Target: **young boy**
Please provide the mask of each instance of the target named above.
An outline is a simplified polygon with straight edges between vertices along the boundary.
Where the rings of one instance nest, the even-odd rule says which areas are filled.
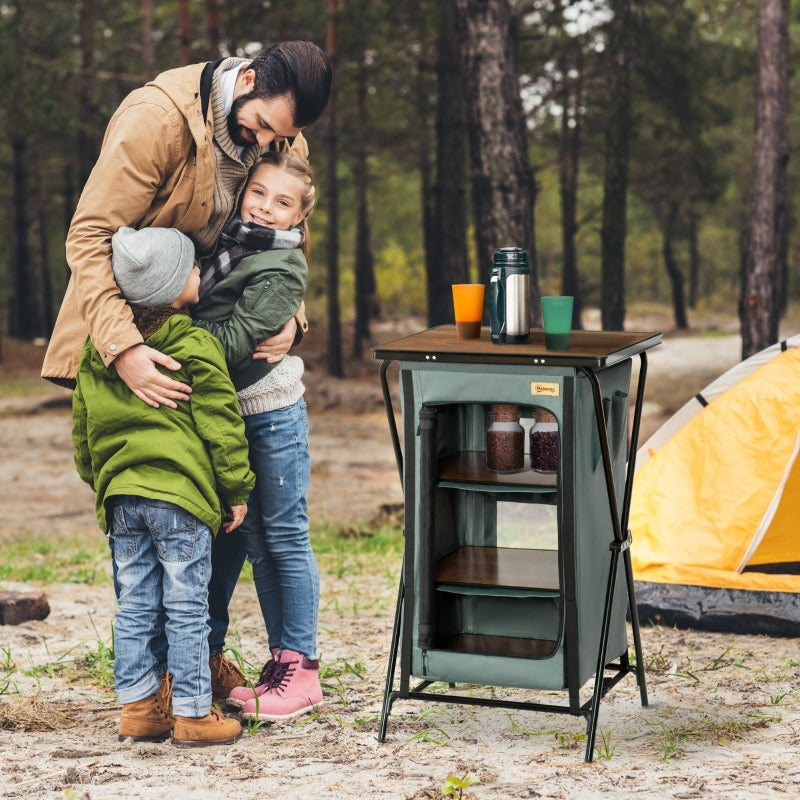
[[[193,387],[191,402],[155,409],[141,403],[87,340],[82,353],[73,400],[73,440],[76,446],[75,461],[80,477],[96,490],[96,512],[101,529],[107,532],[113,553],[118,601],[115,635],[115,683],[122,710],[118,737],[160,742],[172,734],[175,745],[194,746],[234,743],[242,734],[241,724],[212,708],[208,647],[208,592],[211,540],[221,527],[225,536],[241,524],[247,511],[246,500],[256,480],[248,465],[248,449],[234,391],[219,340],[193,324],[187,308],[197,303],[200,278],[191,241],[175,229],[120,229],[112,238],[112,266],[116,282],[134,312],[134,320],[146,343],[182,363],[175,377]],[[164,685],[160,682],[151,645],[158,632],[157,619],[165,613],[169,671]]]

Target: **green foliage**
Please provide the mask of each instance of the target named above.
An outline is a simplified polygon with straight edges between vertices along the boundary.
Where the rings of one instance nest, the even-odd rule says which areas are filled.
[[[480,779],[475,776],[468,774],[461,778],[455,775],[452,775],[448,777],[442,787],[442,793],[443,797],[450,797],[459,800],[463,797],[463,791],[470,786],[476,784],[480,783]]]
[[[412,316],[424,316],[426,309],[426,280],[424,270],[424,257],[422,252],[410,253],[402,248],[397,241],[390,241],[376,256],[376,282],[383,309],[389,317],[396,319]]]
[[[600,742],[596,744],[595,753],[598,760],[610,760],[613,756],[616,750],[616,744],[612,744],[611,735],[605,731],[600,731]]]

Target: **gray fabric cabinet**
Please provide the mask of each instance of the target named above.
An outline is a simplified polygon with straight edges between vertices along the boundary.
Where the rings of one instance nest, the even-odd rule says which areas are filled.
[[[660,334],[573,332],[570,352],[549,354],[536,330],[526,345],[492,345],[485,329],[480,340],[457,340],[453,326],[440,326],[373,349],[374,357],[382,359],[381,379],[405,497],[405,549],[379,735],[384,742],[393,700],[399,697],[446,702],[495,705],[582,715],[587,719],[586,761],[592,761],[599,699],[630,671],[635,674],[644,706],[647,700],[628,548],[627,511],[646,370],[646,350],[660,341]],[[541,408],[557,419],[558,468],[554,475],[532,470],[528,453],[522,471],[503,475],[486,469],[486,433],[493,404],[516,404],[526,433]],[[564,691],[564,703],[488,700],[458,685]],[[403,433],[396,432],[386,367],[398,361]],[[633,419],[628,418],[633,355],[641,357]],[[629,662],[626,615],[630,618],[637,660]],[[580,692],[595,677],[591,699],[583,700]]]

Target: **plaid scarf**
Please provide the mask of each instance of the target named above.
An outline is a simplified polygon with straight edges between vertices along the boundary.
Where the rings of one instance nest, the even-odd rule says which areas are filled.
[[[231,220],[220,235],[217,249],[213,255],[200,260],[201,276],[199,295],[201,301],[216,284],[229,274],[242,259],[261,251],[275,249],[293,249],[301,246],[303,241],[303,231],[298,227],[283,231],[243,222],[237,214]]]

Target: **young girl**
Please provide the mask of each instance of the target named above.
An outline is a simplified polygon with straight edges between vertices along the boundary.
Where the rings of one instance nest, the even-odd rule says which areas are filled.
[[[250,358],[256,344],[279,330],[297,312],[305,291],[308,270],[303,251],[307,251],[307,218],[317,198],[312,169],[302,160],[283,152],[267,152],[253,168],[241,200],[240,212],[225,228],[217,254],[204,266],[199,303],[194,310],[195,323],[216,335],[223,345],[244,420],[256,486],[248,501],[249,512],[239,531],[253,568],[254,581],[266,628],[271,653],[254,688],[238,687],[231,690],[228,703],[242,708],[242,717],[275,722],[293,718],[324,707],[319,679],[316,634],[319,599],[319,575],[309,536],[306,495],[310,473],[307,416],[302,379],[303,359],[289,354],[276,364]]]

